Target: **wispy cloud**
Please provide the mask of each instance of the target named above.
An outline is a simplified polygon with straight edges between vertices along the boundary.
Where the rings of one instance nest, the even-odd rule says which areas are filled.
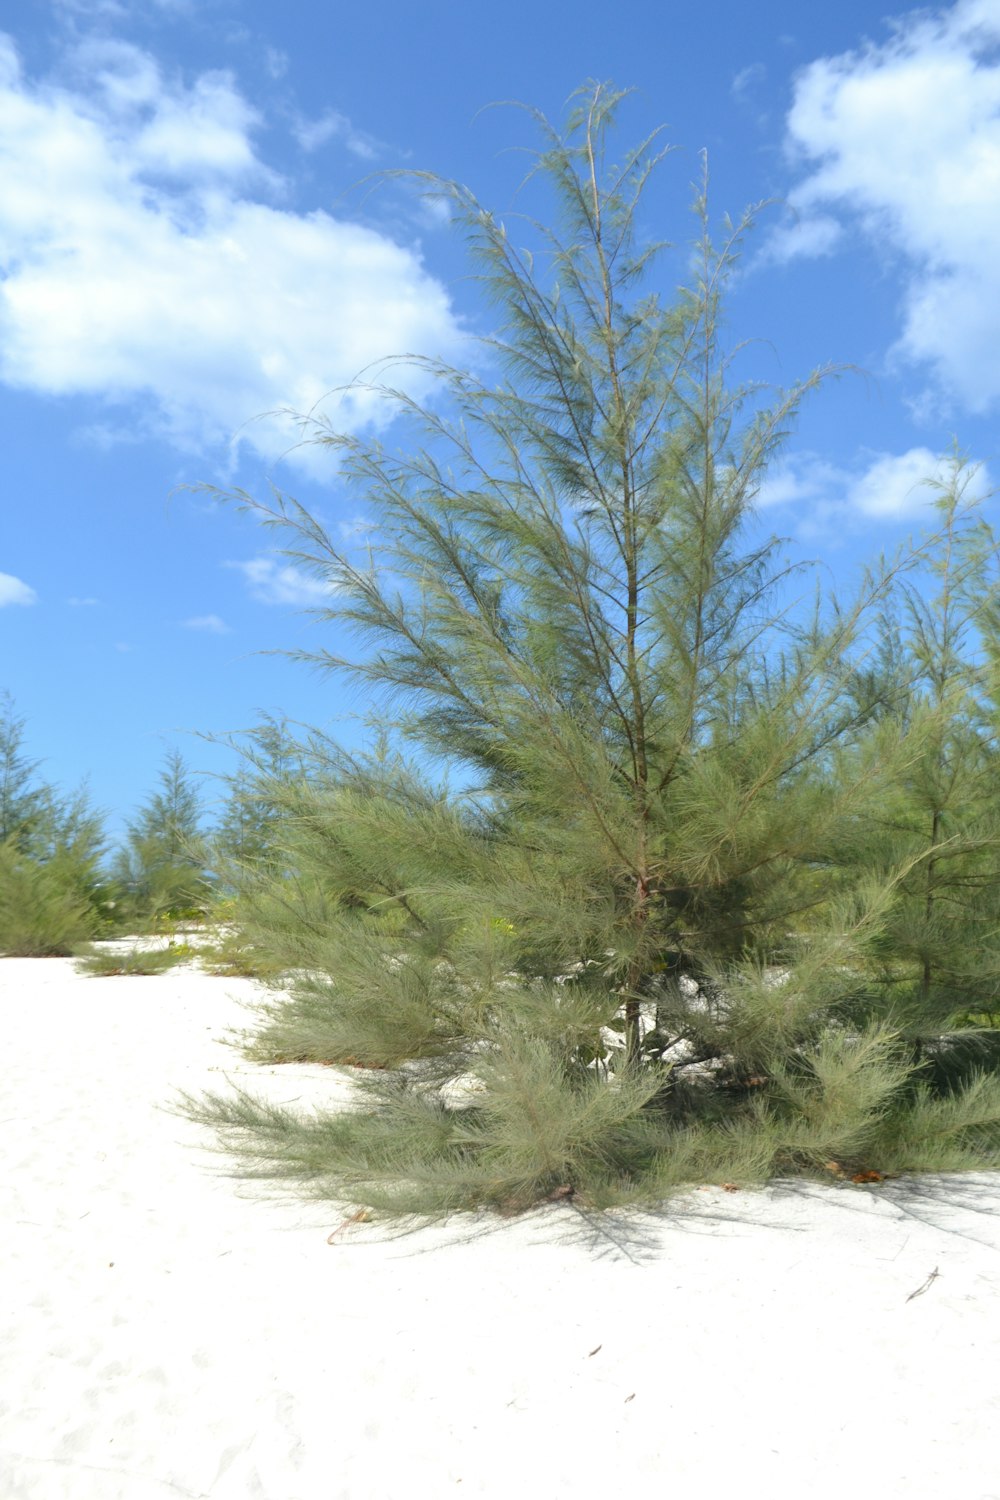
[[[812,452],[790,456],[770,473],[756,501],[760,509],[787,508],[801,533],[815,532],[832,523],[860,524],[874,521],[917,522],[925,517],[951,472],[951,462],[919,445],[899,454],[862,453],[852,467],[836,465]],[[989,470],[981,464],[964,492],[966,501],[984,498],[993,489]]]
[[[844,226],[832,215],[813,213],[785,224],[765,239],[757,258],[758,263],[785,264],[797,258],[815,258],[831,254],[840,246],[844,237]]]
[[[807,451],[788,455],[770,469],[756,498],[756,506],[762,510],[771,510],[782,506],[793,507],[796,511],[811,510],[834,499],[843,503],[850,483],[850,477],[845,470],[812,452]]]
[[[279,80],[285,76],[289,67],[289,58],[287,52],[268,45],[264,55],[267,72],[272,79]]]
[[[365,132],[357,130],[346,116],[336,110],[328,109],[320,116],[312,120],[300,117],[294,128],[294,134],[300,146],[307,152],[313,152],[331,140],[340,140],[352,154],[363,160],[374,160],[379,152],[379,143]]]
[[[284,184],[258,155],[254,138],[262,122],[227,72],[208,72],[188,81],[165,74],[149,53],[122,41],[91,39],[63,57],[58,78],[39,81],[26,77],[12,41],[0,33],[0,242],[4,247],[4,277],[0,284],[0,382],[48,395],[94,394],[123,411],[120,425],[198,451],[234,442],[272,459],[292,446],[297,430],[281,410],[305,411],[379,358],[403,352],[456,354],[463,337],[443,286],[427,273],[417,251],[367,227],[320,212],[298,213],[279,206]],[[337,421],[349,430],[385,419],[385,408],[374,394],[358,395],[338,409]],[[427,377],[412,371],[411,390],[425,389]],[[308,449],[291,458],[309,463]]]
[[[72,596],[67,599],[67,604],[72,607],[94,607],[100,605],[100,601],[97,597],[86,596],[84,597]]]
[[[284,564],[272,557],[262,556],[244,561],[230,561],[223,565],[242,573],[251,595],[257,601],[266,604],[306,607],[327,604],[334,590],[332,584],[313,577],[289,564]]]
[[[129,17],[130,10],[135,8],[124,0],[53,0],[53,8],[56,13],[68,18],[79,17],[88,21],[104,19],[123,20]],[[148,0],[153,8],[168,13],[186,14],[193,10],[193,0]]]
[[[746,66],[736,73],[730,84],[730,93],[736,100],[741,101],[755,88],[763,84],[766,78],[766,68],[762,63],[756,62]]]
[[[344,520],[337,523],[337,530],[342,542],[348,545],[353,545],[364,539],[371,537],[378,529],[378,522],[371,516],[358,514],[348,520]]]
[[[11,605],[34,605],[37,601],[37,595],[34,589],[15,576],[0,572],[0,607]]]
[[[215,614],[210,614],[188,618],[181,622],[182,628],[219,635],[231,633],[231,627],[219,616]]]
[[[53,8],[57,14],[67,18],[81,17],[88,20],[103,19],[123,19],[127,14],[127,9],[122,0],[54,0]]]
[[[770,245],[773,258],[829,253],[836,240],[829,216],[854,222],[879,253],[902,265],[901,332],[893,353],[896,361],[928,367],[938,386],[972,412],[982,413],[1000,401],[1000,92],[1000,4],[995,0],[963,0],[944,12],[916,11],[896,23],[889,42],[814,62],[799,75],[787,124],[791,153],[806,172],[789,197],[798,219]]]

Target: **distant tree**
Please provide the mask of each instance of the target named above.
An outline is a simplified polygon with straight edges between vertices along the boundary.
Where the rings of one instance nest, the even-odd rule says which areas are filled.
[[[288,812],[288,788],[301,780],[303,773],[303,751],[293,740],[286,722],[265,714],[256,726],[237,744],[241,754],[240,768],[228,781],[228,793],[212,837],[213,862],[225,884],[236,885],[251,870],[268,865],[275,859],[280,859],[281,829]]]
[[[168,752],[159,776],[159,789],[151,794],[127,827],[125,840],[113,864],[113,873],[123,892],[126,906],[134,917],[145,920],[203,911],[211,895],[211,882],[207,872],[208,850],[201,826],[202,800],[178,751]]]
[[[384,691],[398,711],[378,754],[335,758],[298,787],[281,870],[262,874],[255,905],[268,951],[281,954],[291,992],[264,1005],[251,1056],[357,1064],[364,1108],[309,1119],[243,1094],[186,1101],[191,1116],[215,1125],[255,1172],[295,1178],[319,1192],[406,1214],[491,1204],[506,1210],[570,1194],[592,1205],[657,1198],[679,1183],[828,1170],[851,1174],[996,1161],[1000,1148],[1000,1082],[982,1029],[956,1023],[943,997],[947,964],[930,969],[934,1006],[903,1013],[892,951],[920,992],[923,950],[899,936],[906,915],[930,895],[932,927],[955,894],[932,782],[957,761],[948,736],[961,739],[967,789],[994,750],[969,729],[962,695],[895,662],[892,632],[878,635],[877,612],[891,613],[897,566],[875,569],[852,603],[791,603],[780,553],[747,524],[768,464],[816,376],[777,398],[736,383],[722,336],[722,298],[750,218],[712,239],[704,191],[695,198],[698,233],[688,284],[666,305],[644,288],[662,250],[639,229],[637,207],[659,158],[651,140],[612,162],[608,134],[621,96],[597,86],[578,95],[564,134],[545,123],[534,175],[553,189],[556,226],[534,225],[534,257],[463,187],[427,179],[463,227],[500,325],[485,351],[505,372],[500,384],[426,361],[439,387],[426,407],[395,391],[398,446],[312,427],[376,517],[368,560],[344,557],[318,520],[291,499],[241,502],[292,539],[288,554],[331,586],[321,617],[352,626],[373,649],[354,665],[321,650],[308,659]],[[984,820],[963,835],[961,870],[992,869],[999,835],[985,814],[986,771],[974,794]],[[929,1065],[931,1051],[981,1044],[982,1068],[946,1080]],[[886,840],[886,813],[902,798],[915,835]],[[930,652],[949,676],[942,636]]]
[[[108,919],[106,880],[101,863],[106,846],[102,816],[92,808],[85,788],[66,797],[36,775],[41,762],[29,760],[24,753],[25,721],[16,717],[13,701],[7,693],[0,700],[0,952],[28,957],[70,953],[81,942],[97,934]]]
[[[23,750],[26,721],[15,716],[14,700],[6,691],[0,698],[0,843],[14,838],[21,844],[30,836],[32,830],[44,816],[46,808],[46,790],[35,778],[40,762],[29,760]]]

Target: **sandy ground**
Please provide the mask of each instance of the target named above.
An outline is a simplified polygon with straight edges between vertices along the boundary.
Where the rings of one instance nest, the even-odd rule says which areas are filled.
[[[421,1500],[421,1496],[586,1497],[685,1493],[703,1500],[734,1496],[1000,1500],[1000,1178],[987,1174],[862,1187],[782,1184],[761,1192],[696,1191],[660,1215],[589,1217],[558,1204],[519,1220],[463,1219],[404,1235],[373,1223],[327,1240],[342,1218],[335,1206],[276,1201],[226,1175],[226,1159],[204,1151],[211,1137],[162,1109],[177,1090],[224,1086],[226,1075],[287,1102],[341,1097],[346,1085],[324,1068],[254,1069],[221,1043],[253,986],[184,969],[153,978],[79,978],[68,960],[0,960],[3,1255],[0,1354],[0,1500]]]

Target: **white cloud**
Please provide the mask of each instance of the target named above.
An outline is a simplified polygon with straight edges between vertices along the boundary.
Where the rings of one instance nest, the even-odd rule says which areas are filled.
[[[294,133],[299,144],[305,152],[312,152],[333,139],[341,139],[352,154],[364,160],[372,160],[378,155],[378,143],[364,132],[357,130],[346,116],[329,108],[319,117],[313,120],[299,119],[294,127]]]
[[[785,233],[785,255],[825,253],[832,244],[825,224],[832,209],[854,218],[879,250],[903,265],[902,327],[895,358],[929,365],[940,385],[973,412],[984,412],[1000,399],[1000,62],[1000,3],[996,0],[965,0],[943,13],[917,12],[898,22],[888,43],[814,62],[798,76],[788,127],[791,148],[808,173],[789,196],[800,222]],[[811,237],[809,224],[822,226]]]
[[[760,258],[764,262],[783,264],[799,257],[813,258],[833,253],[843,239],[844,231],[842,224],[829,214],[812,214],[797,219],[793,222],[782,227],[765,240]]]
[[[915,447],[900,455],[881,454],[875,457],[864,472],[853,480],[847,495],[847,503],[855,511],[870,518],[907,519],[918,515],[938,497],[939,491],[935,486],[945,479],[948,466],[926,448]]]
[[[65,59],[62,83],[26,80],[12,42],[0,33],[0,382],[48,395],[91,394],[130,408],[120,425],[199,451],[234,440],[271,459],[291,446],[296,432],[282,409],[306,410],[380,357],[407,352],[455,355],[462,337],[444,288],[426,272],[416,251],[369,228],[318,211],[297,214],[270,201],[282,185],[256,154],[253,134],[260,121],[227,73],[205,73],[189,84],[165,76],[151,55],[127,43],[91,40]],[[341,405],[336,421],[350,428],[385,417],[377,397],[358,393]],[[412,371],[410,390],[426,389],[425,378]]]
[[[72,607],[94,607],[99,605],[100,601],[98,598],[89,596],[83,597],[72,596],[67,600],[67,604]]]
[[[181,622],[182,628],[215,634],[226,634],[231,633],[231,629],[222,618],[214,614],[210,614],[202,616],[192,617]]]
[[[272,79],[279,80],[285,76],[288,70],[290,60],[288,54],[282,50],[268,45],[264,55],[267,72]]]
[[[1000,33],[1000,7],[997,0],[965,0],[956,7],[955,18],[960,31],[965,34],[971,34],[980,29],[987,37],[996,38]]]
[[[799,509],[827,501],[833,496],[844,491],[849,478],[843,469],[809,452],[789,456],[778,462],[769,470],[756,500],[758,509],[771,509],[780,506],[793,506]]]
[[[128,19],[130,6],[125,0],[52,0],[55,11],[67,16],[79,16],[90,20],[103,18],[117,20]],[[149,0],[154,8],[165,12],[182,14],[189,13],[192,8],[192,0]]]
[[[761,510],[783,506],[794,512],[796,520],[811,531],[836,522],[882,521],[889,522],[920,521],[940,494],[940,486],[947,482],[952,472],[951,462],[923,447],[915,447],[901,454],[867,453],[851,468],[835,465],[810,452],[789,457],[769,474],[756,503]],[[970,477],[963,498],[968,502],[986,497],[992,487],[988,470],[982,465]]]
[[[54,10],[66,16],[81,16],[91,20],[96,18],[123,19],[127,13],[123,0],[54,0]]]
[[[742,68],[732,79],[730,86],[730,93],[736,100],[743,100],[755,87],[764,83],[766,76],[766,70],[763,64],[758,61]]]
[[[431,193],[420,193],[421,217],[424,222],[435,228],[439,228],[449,224],[452,218],[452,205],[450,200],[444,196]]]
[[[272,557],[260,556],[251,560],[227,562],[223,565],[242,573],[252,597],[260,603],[306,607],[328,604],[334,589],[331,584],[314,577],[291,565],[281,563]]]
[[[34,589],[15,576],[0,572],[0,607],[11,605],[31,605],[37,602],[37,595]]]

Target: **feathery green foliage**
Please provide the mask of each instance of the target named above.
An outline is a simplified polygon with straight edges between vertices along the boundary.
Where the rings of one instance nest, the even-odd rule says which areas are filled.
[[[16,717],[14,701],[8,691],[0,699],[0,842],[16,839],[20,845],[30,836],[31,831],[44,816],[46,803],[45,788],[34,778],[40,762],[28,760],[23,750],[25,721]]]
[[[98,924],[94,906],[81,886],[79,866],[65,854],[59,854],[44,862],[32,858],[18,848],[16,840],[10,839],[0,846],[0,953],[10,956],[43,957],[71,954],[80,942],[94,936]]]
[[[208,850],[200,828],[201,800],[179,751],[168,752],[159,776],[159,789],[151,794],[127,829],[125,840],[113,863],[112,872],[120,892],[120,920],[133,928],[148,928],[160,921],[202,915],[211,899],[211,883],[207,873]]]
[[[10,695],[0,697],[0,952],[15,956],[68,955],[79,942],[98,934],[108,917],[106,881],[100,869],[105,843],[101,816],[92,809],[85,789],[66,797],[36,776],[39,763],[30,761],[23,752],[25,721],[17,718]]]
[[[283,814],[282,789],[303,775],[302,761],[285,722],[265,714],[256,726],[240,739],[229,738],[225,743],[241,752],[240,770],[228,779],[228,794],[220,817],[213,831],[211,846],[212,862],[224,886],[234,891],[242,882],[242,872],[254,866],[266,865],[275,857],[280,845],[280,827]]]
[[[77,971],[91,977],[126,977],[158,975],[191,959],[197,950],[185,944],[171,943],[162,948],[150,949],[136,945],[121,951],[89,947],[77,953]]]
[[[554,195],[554,223],[519,227],[534,253],[463,187],[426,178],[462,228],[497,322],[486,349],[499,383],[433,363],[438,395],[425,407],[394,390],[394,446],[312,425],[309,435],[336,453],[346,492],[363,496],[377,524],[367,561],[342,555],[318,521],[288,497],[241,503],[293,539],[288,555],[331,585],[319,617],[351,626],[371,650],[354,663],[319,650],[302,658],[380,690],[395,712],[387,740],[368,756],[327,755],[276,787],[283,813],[271,859],[250,861],[239,895],[244,926],[291,987],[265,1004],[250,1056],[354,1065],[360,1108],[307,1120],[244,1095],[185,1101],[189,1114],[215,1125],[251,1171],[394,1212],[434,1213],[486,1204],[513,1210],[556,1194],[600,1205],[653,1199],[690,1180],[760,1179],[776,1172],[970,1164],[996,1159],[1000,1101],[982,1028],[954,1029],[954,1011],[992,997],[995,818],[997,613],[988,579],[996,544],[962,500],[963,469],[957,462],[934,555],[943,593],[924,605],[912,557],[871,571],[852,602],[794,606],[776,543],[755,539],[751,508],[769,462],[821,372],[777,396],[737,382],[722,336],[723,297],[753,215],[712,236],[704,187],[695,196],[697,235],[688,284],[666,304],[649,288],[664,249],[645,240],[637,211],[660,157],[653,139],[613,161],[610,132],[622,95],[594,86],[577,94],[564,133],[535,116],[543,141],[533,173]],[[974,621],[981,662],[961,665],[960,632]],[[892,625],[897,599],[907,600],[907,631]]]

